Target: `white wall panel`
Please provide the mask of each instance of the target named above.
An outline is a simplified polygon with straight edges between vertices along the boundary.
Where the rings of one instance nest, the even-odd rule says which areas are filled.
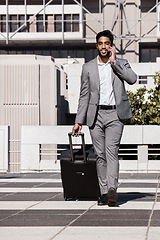
[[[56,162],[52,161],[44,161],[41,165],[39,154],[35,155],[40,144],[69,144],[68,136],[68,132],[72,131],[72,126],[22,126],[22,140],[21,144],[22,148],[22,171],[26,172],[32,170],[55,170],[60,169],[59,161]],[[159,160],[153,161],[148,159],[148,146],[153,138],[155,144],[159,144],[160,140],[160,134],[155,134],[155,132],[160,132],[160,126],[127,126],[125,125],[122,139],[121,144],[129,145],[133,144],[138,145],[138,160],[120,160],[120,171],[138,171],[142,172],[155,171],[155,170],[160,171],[156,166],[159,166],[160,162]],[[82,130],[85,134],[85,144],[93,144],[90,137],[89,130],[87,126],[83,126]],[[73,139],[73,144],[77,144],[81,143],[81,138],[79,137]],[[26,168],[26,161],[27,160],[28,165]],[[146,137],[148,131],[148,139]],[[35,165],[37,165],[37,169],[35,169]],[[154,134],[157,136],[154,139]],[[33,164],[32,159],[34,159],[34,163]],[[39,161],[39,165],[37,164]],[[32,149],[32,151],[29,150]],[[40,167],[43,166],[43,168]]]
[[[7,172],[8,170],[8,139],[9,131],[8,126],[0,126],[0,172]]]
[[[56,86],[55,69],[55,65],[50,57],[24,56],[26,55],[18,56],[14,55],[10,56],[6,56],[0,55],[0,83],[2,87],[0,90],[0,125],[4,124],[10,126],[10,153],[9,170],[12,172],[20,172],[21,166],[21,126],[25,125],[56,124],[57,116],[57,110],[55,107],[57,103]]]

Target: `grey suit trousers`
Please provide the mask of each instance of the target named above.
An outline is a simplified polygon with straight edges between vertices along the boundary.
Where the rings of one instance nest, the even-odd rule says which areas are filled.
[[[118,119],[117,112],[114,108],[113,110],[98,110],[96,120],[94,125],[91,129],[90,127],[90,132],[93,144],[93,145],[97,160],[97,172],[99,183],[101,194],[106,194],[111,187],[117,189],[118,186],[119,168],[118,152],[124,125],[122,121]]]

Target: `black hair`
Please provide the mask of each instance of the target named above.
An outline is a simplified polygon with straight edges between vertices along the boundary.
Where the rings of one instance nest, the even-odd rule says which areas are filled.
[[[99,32],[96,36],[96,42],[98,43],[99,38],[103,36],[106,37],[108,37],[109,38],[111,42],[111,46],[112,46],[114,38],[113,33],[112,35],[111,31],[107,30],[106,30]]]

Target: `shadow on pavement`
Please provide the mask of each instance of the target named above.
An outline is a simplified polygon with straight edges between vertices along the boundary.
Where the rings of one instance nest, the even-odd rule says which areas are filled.
[[[155,197],[155,194],[148,193],[134,192],[130,192],[126,193],[119,193],[118,195],[118,199],[117,206],[124,204],[129,201],[137,200],[137,202],[140,198],[142,200],[143,198],[143,201],[153,201]]]

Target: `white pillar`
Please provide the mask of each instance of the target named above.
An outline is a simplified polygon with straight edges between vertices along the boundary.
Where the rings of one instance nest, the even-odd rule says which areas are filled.
[[[9,38],[9,34],[8,21],[8,12],[9,14],[8,5],[8,0],[6,0],[6,31],[7,35],[6,40],[6,44],[8,44]]]
[[[64,0],[62,0],[62,44],[64,44]]]
[[[147,171],[148,169],[148,145],[138,145],[138,170],[141,171]]]

